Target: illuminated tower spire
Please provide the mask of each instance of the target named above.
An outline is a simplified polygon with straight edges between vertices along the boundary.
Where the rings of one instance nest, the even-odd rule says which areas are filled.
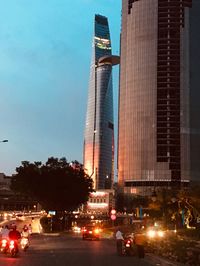
[[[89,176],[93,177],[95,189],[100,189],[111,188],[113,180],[114,145],[114,134],[113,111],[113,96],[112,73],[112,65],[117,64],[118,62],[118,57],[112,56],[111,47],[111,43],[108,22],[106,17],[99,15],[95,15],[94,32],[92,51],[92,58],[90,70],[90,75],[86,121],[84,141],[84,167]]]

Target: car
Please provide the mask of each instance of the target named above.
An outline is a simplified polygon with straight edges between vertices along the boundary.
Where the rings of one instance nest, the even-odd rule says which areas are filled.
[[[92,226],[86,226],[82,228],[82,238],[83,240],[87,239],[91,239],[94,240],[92,239],[99,240],[100,238],[100,229],[98,227]]]
[[[75,226],[72,228],[73,232],[78,233],[82,232],[81,231],[81,227],[77,226]]]
[[[165,236],[165,232],[162,228],[154,226],[153,227],[149,227],[146,232],[147,237],[152,240],[153,239],[161,239]]]

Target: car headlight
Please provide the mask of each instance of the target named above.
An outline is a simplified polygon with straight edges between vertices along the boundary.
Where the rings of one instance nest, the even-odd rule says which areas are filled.
[[[94,232],[96,234],[100,233],[99,232],[99,229],[95,229]]]
[[[156,236],[156,232],[154,230],[150,230],[147,232],[147,236],[150,238],[154,238]]]
[[[160,231],[157,232],[158,236],[160,237],[164,237],[164,232],[160,230]]]

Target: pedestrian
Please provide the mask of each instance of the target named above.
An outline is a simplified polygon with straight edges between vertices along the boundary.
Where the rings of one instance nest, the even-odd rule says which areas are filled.
[[[139,230],[139,231],[135,233],[134,238],[135,244],[137,247],[137,251],[139,259],[140,258],[144,258],[145,256],[145,252],[144,248],[145,242],[145,237],[143,232],[141,231],[143,230]]]
[[[115,236],[116,238],[117,253],[119,255],[123,255],[123,250],[122,252],[123,247],[123,243],[124,239],[122,232],[121,233],[120,228],[118,228],[118,229]]]

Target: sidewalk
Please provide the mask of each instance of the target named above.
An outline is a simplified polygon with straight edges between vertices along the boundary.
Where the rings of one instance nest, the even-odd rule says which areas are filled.
[[[153,264],[151,265],[166,266],[179,266],[186,265],[181,263],[175,262],[173,262],[162,257],[149,253],[147,253],[145,257],[145,258],[150,260],[148,261]]]

